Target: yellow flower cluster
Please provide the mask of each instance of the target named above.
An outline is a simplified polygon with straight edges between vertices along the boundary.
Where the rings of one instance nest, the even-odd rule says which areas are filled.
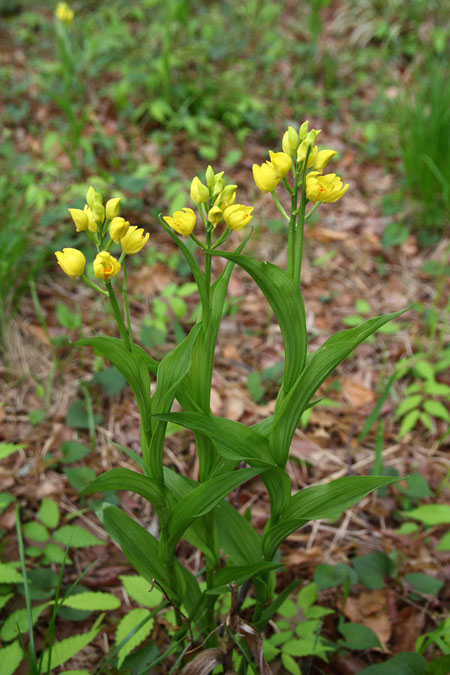
[[[144,229],[133,226],[123,218],[119,216],[120,197],[110,199],[104,207],[101,195],[91,185],[86,195],[86,203],[83,210],[74,208],[68,209],[76,228],[77,232],[86,231],[88,235],[96,245],[98,253],[93,263],[94,274],[96,278],[108,281],[119,273],[121,266],[121,261],[125,255],[139,252],[148,240],[150,234],[144,234]],[[55,253],[58,263],[64,272],[72,278],[83,276],[86,263],[85,255],[79,250],[72,248],[66,248]],[[108,249],[113,242],[121,245],[122,253],[119,260],[112,255]],[[109,230],[109,242],[104,245],[104,238]]]
[[[55,11],[55,15],[57,19],[63,23],[69,24],[73,22],[74,16],[74,12],[72,8],[68,4],[64,2],[60,2],[57,6]]]
[[[252,218],[253,207],[240,204],[235,204],[237,185],[226,185],[223,175],[223,171],[215,174],[211,166],[208,166],[205,175],[206,186],[196,175],[192,181],[190,191],[191,198],[197,208],[208,231],[214,230],[220,222],[224,221],[227,229],[231,231],[238,231],[247,225]],[[184,237],[191,235],[196,225],[197,215],[191,208],[185,207],[175,212],[170,216],[164,216],[164,221],[173,229]]]
[[[322,130],[312,129],[308,131],[309,124],[307,120],[300,127],[298,133],[291,125],[284,134],[282,141],[282,152],[276,153],[269,151],[270,160],[260,166],[253,164],[253,175],[257,187],[262,193],[274,192],[280,179],[286,177],[292,167],[294,174],[300,175],[305,170],[311,170],[306,176],[306,198],[312,202],[334,202],[341,198],[348,189],[348,185],[343,186],[341,179],[335,174],[321,175],[329,161],[336,155],[336,151],[328,149],[319,150],[315,140]]]

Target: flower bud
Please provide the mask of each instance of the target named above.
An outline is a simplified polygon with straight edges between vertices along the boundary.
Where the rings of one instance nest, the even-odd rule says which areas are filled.
[[[107,281],[118,274],[121,268],[121,264],[107,251],[100,251],[94,260],[93,266],[95,277]]]
[[[129,226],[129,227],[125,235],[120,239],[120,243],[122,248],[123,253],[128,254],[133,254],[139,252],[147,242],[149,238],[149,233],[144,234],[144,229],[136,226]]]
[[[297,133],[293,127],[289,126],[287,131],[283,134],[282,146],[283,150],[287,155],[292,156],[297,149],[299,142],[299,137]]]
[[[112,220],[118,216],[120,203],[120,198],[113,198],[109,200],[108,200],[106,204],[106,217],[108,220]]]
[[[96,193],[94,187],[90,186],[86,194],[86,202],[88,206],[92,209],[95,201],[95,197]]]
[[[88,221],[88,227],[89,231],[94,232],[96,232],[98,228],[97,227],[97,223],[94,217],[94,215],[91,209],[86,205],[85,204],[84,211],[87,215]]]
[[[84,272],[86,261],[85,257],[81,251],[73,248],[64,248],[62,252],[60,251],[55,252],[58,263],[62,269],[69,277],[74,278],[81,276]]]
[[[200,180],[196,175],[192,181],[190,191],[190,196],[194,203],[198,204],[207,202],[209,198],[209,190]]]
[[[290,155],[284,152],[275,153],[269,150],[270,162],[274,170],[277,177],[281,178],[285,177],[288,173],[291,167],[292,161]]]
[[[236,204],[228,207],[224,210],[224,219],[228,229],[235,231],[239,231],[249,223],[253,216],[251,214],[254,207],[245,206],[240,204]]]
[[[213,194],[213,196],[216,196],[220,194],[224,189],[226,185],[224,180],[223,180],[222,176],[224,172],[219,173],[221,174],[216,174],[214,181]]]
[[[68,209],[69,212],[76,226],[76,231],[79,232],[86,230],[88,227],[88,217],[85,211],[78,209]]]
[[[253,171],[253,175],[257,188],[264,193],[270,192],[274,191],[279,181],[274,168],[269,161],[260,166],[253,164],[252,171]]]
[[[113,241],[117,243],[126,235],[130,227],[130,223],[121,217],[114,217],[109,226],[110,236]]]
[[[299,131],[299,141],[303,141],[305,138],[308,131],[309,122],[307,121],[306,121],[300,126]]]
[[[321,132],[321,130],[311,129],[307,134],[305,138],[306,141],[312,145],[314,145],[316,141],[317,137]]]
[[[74,16],[74,12],[72,8],[68,4],[64,2],[59,2],[56,8],[55,13],[56,18],[63,23],[69,24],[72,23]]]
[[[173,213],[173,216],[164,216],[165,222],[173,229],[184,237],[190,236],[195,226],[196,220],[196,214],[192,209],[185,207],[183,209]]]
[[[100,202],[96,201],[93,206],[92,209],[93,216],[96,223],[102,224],[104,219],[105,211],[103,204],[99,203]]]
[[[312,147],[306,138],[299,146],[297,154],[297,162],[301,164],[305,161],[307,154],[308,154],[308,158],[307,168],[313,166],[315,160],[318,154],[318,150],[317,146]],[[308,150],[311,146],[311,150],[308,152]]]
[[[219,206],[223,210],[234,203],[236,196],[237,185],[227,185],[220,194],[217,198],[214,206]]]
[[[208,221],[213,225],[214,229],[220,221],[221,221],[223,217],[223,213],[222,209],[218,206],[214,206],[209,210],[208,215]]]
[[[211,165],[210,164],[207,168],[205,175],[206,181],[208,188],[209,188],[213,187],[214,183],[214,171]]]
[[[324,169],[327,164],[333,156],[337,154],[335,150],[324,149],[317,153],[317,155],[314,159],[314,163],[313,165],[314,169],[321,173]]]

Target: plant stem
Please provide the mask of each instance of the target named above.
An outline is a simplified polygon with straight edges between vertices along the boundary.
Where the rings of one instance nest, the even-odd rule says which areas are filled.
[[[87,276],[84,273],[81,277],[84,282],[90,287],[103,295],[107,296],[108,292],[101,288],[96,284],[90,281]]]
[[[131,323],[129,304],[128,296],[127,291],[127,272],[126,265],[124,260],[122,264],[123,270],[123,291],[124,303],[126,315],[128,334],[130,345],[132,345],[133,341]]]
[[[287,267],[287,273],[294,279],[295,255],[297,219],[297,208],[298,190],[297,175],[295,173],[293,190],[291,194],[291,211],[289,223],[288,242]]]
[[[281,204],[274,190],[274,191],[271,192],[272,197],[276,206],[278,210],[283,216],[287,221],[290,221],[290,218]]]
[[[294,270],[293,277],[295,282],[300,285],[302,261],[303,245],[303,240],[306,205],[307,201],[306,194],[306,176],[308,165],[308,161],[311,150],[311,145],[309,145],[304,162],[302,175],[301,190],[301,196],[299,212],[299,220],[297,226],[296,232],[294,266]]]
[[[111,281],[105,281],[110,300],[111,306],[113,310],[118,326],[121,336],[125,343],[125,344],[129,351],[131,351],[131,345],[127,333],[120,309],[117,300],[116,296],[112,287]]]
[[[16,506],[16,524],[19,552],[23,577],[24,591],[27,611],[30,645],[29,650],[31,671],[32,675],[37,674],[37,668],[36,651],[34,637],[32,614],[31,598],[29,588],[25,560],[24,546],[21,527],[19,506]]]

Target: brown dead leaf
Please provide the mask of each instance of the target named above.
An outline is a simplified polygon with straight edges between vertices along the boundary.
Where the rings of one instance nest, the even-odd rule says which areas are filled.
[[[347,400],[352,407],[356,408],[368,403],[374,402],[374,394],[372,390],[367,388],[360,383],[350,378],[345,378],[342,383],[343,385],[343,392]]]
[[[385,650],[392,633],[392,626],[390,616],[389,617],[387,594],[384,589],[367,592],[363,592],[359,597],[348,597],[343,608],[345,615],[353,622],[362,624],[372,629],[376,634],[382,645]]]
[[[323,558],[323,548],[319,546],[314,546],[309,549],[290,550],[285,558],[283,556],[283,562],[289,567],[306,563],[310,564],[315,561],[321,561]]]
[[[313,238],[322,243],[329,243],[335,241],[343,241],[347,239],[349,235],[345,232],[332,230],[328,228],[320,227],[316,226],[309,231],[309,237]]]
[[[20,321],[19,324],[22,330],[31,336],[37,339],[42,343],[48,346],[50,344],[47,336],[43,328],[39,325],[29,323],[25,321]]]
[[[242,417],[245,412],[246,406],[240,390],[233,388],[228,390],[225,402],[225,416],[229,419],[237,421]]]
[[[214,416],[219,416],[223,414],[223,402],[222,398],[217,389],[213,388],[211,390],[211,410]]]
[[[411,652],[415,651],[415,644],[417,637],[421,634],[425,624],[426,616],[424,612],[418,610],[414,607],[404,607],[398,614],[398,619],[394,625],[393,630],[395,642],[395,652]]]

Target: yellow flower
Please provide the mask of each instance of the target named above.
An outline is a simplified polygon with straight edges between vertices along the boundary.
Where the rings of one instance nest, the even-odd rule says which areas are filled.
[[[73,248],[64,248],[62,252],[60,251],[55,252],[55,255],[60,266],[65,273],[72,278],[80,277],[84,272],[86,261],[85,257],[81,251]]]
[[[114,217],[109,226],[110,235],[112,240],[117,243],[126,235],[130,227],[130,223],[121,217]]]
[[[55,15],[61,22],[69,24],[72,23],[74,16],[74,12],[68,4],[64,2],[60,2],[57,6],[55,11]]]
[[[333,156],[337,154],[335,150],[324,149],[317,153],[315,157],[314,156],[314,161],[313,168],[319,172],[319,173],[323,172],[324,168]]]
[[[287,155],[292,156],[297,149],[299,142],[299,136],[293,127],[289,126],[287,131],[283,134],[282,145],[283,150]]]
[[[284,152],[279,152],[275,153],[269,150],[270,159],[270,163],[274,169],[275,173],[278,178],[282,178],[286,176],[290,170],[292,161],[290,155]]]
[[[185,207],[181,210],[174,212],[173,216],[164,216],[165,222],[173,229],[184,237],[186,237],[191,234],[195,226],[196,220],[196,214],[192,209]]]
[[[237,185],[227,185],[220,194],[215,201],[214,206],[219,206],[223,211],[227,207],[235,203]]]
[[[89,231],[94,232],[96,232],[98,228],[97,229],[97,224],[94,215],[92,211],[88,206],[89,205],[85,205],[84,210],[88,219],[88,227]]]
[[[88,227],[89,220],[86,212],[80,209],[69,209],[68,210],[76,226],[76,231],[78,232],[86,230]]]
[[[209,198],[209,190],[200,180],[196,175],[192,181],[190,191],[190,196],[194,203],[198,204],[207,202]]]
[[[313,202],[321,202],[328,203],[335,202],[343,196],[349,187],[347,183],[344,187],[341,180],[336,174],[321,175],[316,171],[311,171],[306,177],[306,198]]]
[[[240,204],[236,204],[228,207],[224,210],[224,219],[228,229],[235,231],[239,231],[249,223],[253,216],[251,214],[254,207],[245,206]]]
[[[144,229],[136,226],[130,226],[126,234],[120,239],[120,243],[122,248],[123,253],[128,254],[133,254],[139,252],[147,242],[149,238],[149,233],[144,234]]]
[[[120,198],[113,198],[109,200],[108,200],[106,204],[106,217],[108,220],[112,220],[118,216],[120,203]]]
[[[310,143],[305,139],[300,143],[297,154],[297,162],[301,164],[304,162],[307,154]],[[317,145],[311,148],[308,159],[307,168],[312,167],[318,154],[318,150]]]
[[[208,221],[213,225],[214,229],[220,221],[221,221],[223,217],[223,213],[222,209],[218,206],[215,205],[209,210],[208,215]]]
[[[252,168],[254,180],[258,189],[264,193],[270,192],[274,191],[280,179],[278,178],[274,168],[271,163],[267,162],[260,166],[254,163]]]
[[[96,278],[102,279],[106,281],[117,275],[121,268],[121,264],[107,251],[100,251],[97,255],[93,263],[93,267]]]

